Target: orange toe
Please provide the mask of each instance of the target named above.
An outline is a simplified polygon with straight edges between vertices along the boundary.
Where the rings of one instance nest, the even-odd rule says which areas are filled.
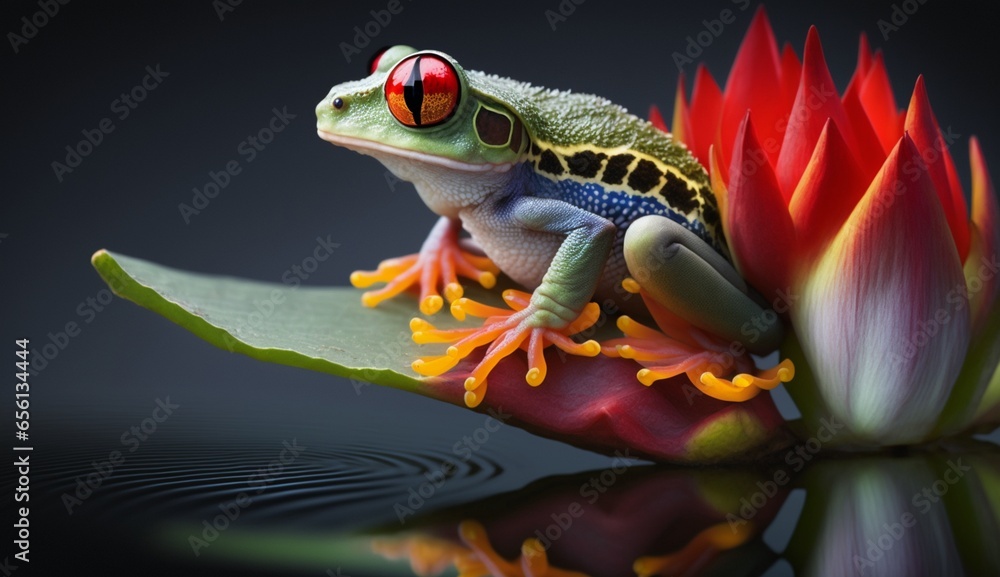
[[[413,287],[419,288],[419,308],[424,315],[433,315],[442,309],[445,301],[454,302],[463,296],[464,290],[459,281],[460,277],[468,278],[489,289],[495,285],[499,268],[486,257],[473,254],[462,249],[458,240],[459,225],[443,220],[433,228],[420,253],[386,260],[380,263],[376,271],[355,271],[350,278],[352,285],[358,288],[367,288],[377,283],[386,283],[384,287],[362,294],[362,303],[371,308]]]
[[[413,364],[414,370],[423,375],[436,376],[448,371],[477,348],[489,345],[482,359],[465,380],[465,402],[471,408],[481,403],[485,395],[487,377],[500,361],[522,348],[527,351],[529,369],[524,378],[530,386],[538,386],[544,381],[547,371],[543,349],[552,344],[569,354],[593,357],[600,353],[600,345],[592,340],[581,343],[574,342],[570,336],[588,328],[598,320],[600,310],[595,303],[589,303],[574,322],[561,330],[536,326],[529,321],[535,310],[531,304],[531,294],[509,289],[502,294],[510,309],[503,309],[487,305],[465,298],[456,299],[451,306],[452,314],[460,320],[472,316],[486,319],[479,328],[440,330],[418,318],[410,322],[414,341],[418,343],[451,343],[444,356],[421,358]]]
[[[703,332],[683,321],[678,320],[668,311],[649,299],[634,280],[628,278],[623,284],[627,291],[640,294],[656,320],[666,332],[646,326],[627,316],[620,317],[616,324],[625,336],[602,343],[602,352],[607,356],[633,359],[645,367],[637,372],[637,379],[647,387],[658,381],[684,374],[695,387],[706,395],[722,400],[736,402],[749,400],[764,390],[770,390],[794,377],[794,364],[787,358],[771,369],[759,370],[747,352],[733,347],[731,343]]]

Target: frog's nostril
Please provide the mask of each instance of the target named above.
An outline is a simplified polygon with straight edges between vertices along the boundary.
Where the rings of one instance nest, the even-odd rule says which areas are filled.
[[[338,110],[342,109],[344,107],[345,103],[343,99],[339,97],[338,97],[334,99],[332,103],[334,108]]]

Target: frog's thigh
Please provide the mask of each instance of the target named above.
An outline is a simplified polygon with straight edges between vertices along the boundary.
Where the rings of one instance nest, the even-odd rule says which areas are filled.
[[[627,229],[624,241],[624,255],[630,274],[650,297],[688,322],[718,336],[743,343],[750,352],[762,354],[776,349],[780,344],[783,330],[780,322],[774,322],[774,313],[766,313],[747,293],[747,286],[732,266],[710,246],[692,232],[666,217],[651,215],[636,220]]]

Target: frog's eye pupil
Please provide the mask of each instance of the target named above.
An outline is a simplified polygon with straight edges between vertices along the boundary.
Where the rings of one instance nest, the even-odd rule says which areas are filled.
[[[441,57],[431,54],[418,54],[402,60],[390,73],[385,85],[385,94],[388,107],[392,115],[402,124],[412,127],[426,127],[439,124],[449,119],[458,107],[460,84],[457,72],[452,65]]]
[[[389,50],[390,46],[384,46],[375,52],[368,62],[368,68],[369,74],[374,74],[378,68],[381,60],[385,53]]]
[[[339,110],[343,107],[344,103],[343,99],[338,97],[333,100],[333,104],[334,108]]]

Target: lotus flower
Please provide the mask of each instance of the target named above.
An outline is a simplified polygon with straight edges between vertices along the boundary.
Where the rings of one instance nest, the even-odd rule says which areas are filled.
[[[971,220],[949,147],[959,138],[938,125],[922,78],[918,78],[907,108],[901,111],[895,101],[881,54],[872,52],[862,36],[856,71],[845,91],[838,95],[815,27],[809,30],[801,63],[788,45],[780,53],[764,11],[756,14],[723,91],[704,67],[697,69],[690,103],[681,78],[673,118],[674,133],[710,171],[735,263],[742,275],[767,298],[785,303],[793,330],[782,351],[797,362],[798,376],[788,388],[812,430],[831,417],[847,426],[838,443],[889,445],[915,443],[977,426],[989,427],[1000,421],[1000,309],[997,305],[1000,232],[996,195],[976,139],[970,141],[973,182]],[[651,119],[666,129],[655,108]]]

